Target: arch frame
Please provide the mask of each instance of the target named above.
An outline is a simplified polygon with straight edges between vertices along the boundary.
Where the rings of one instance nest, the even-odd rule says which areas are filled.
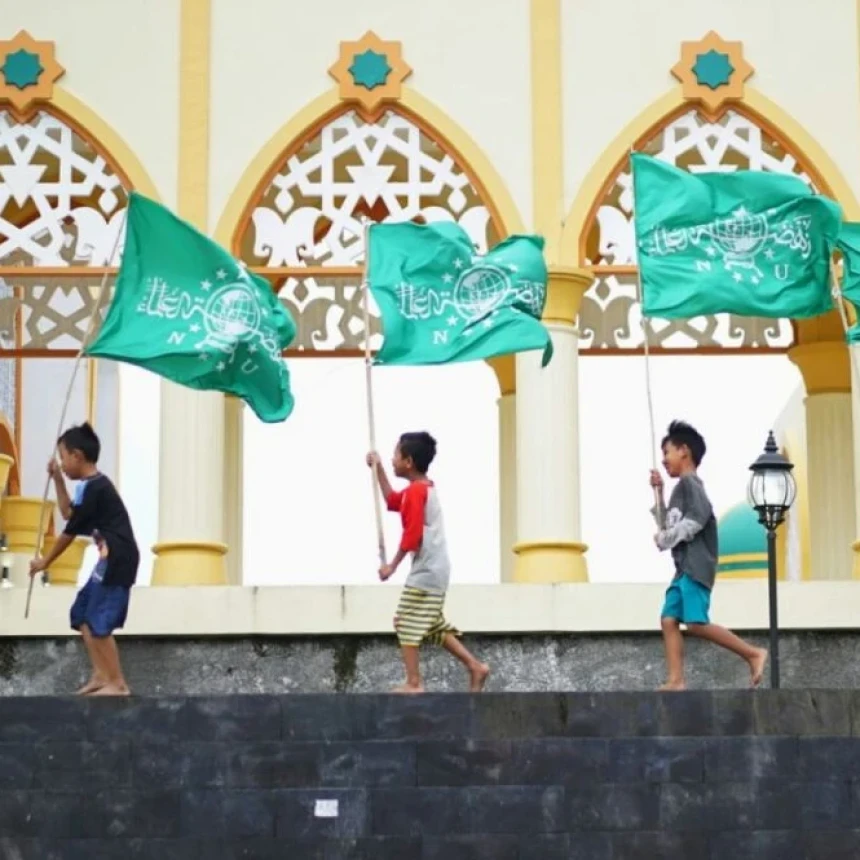
[[[589,169],[564,219],[559,256],[560,265],[580,266],[583,232],[603,198],[606,187],[614,178],[618,165],[636,143],[649,138],[679,114],[696,108],[696,104],[685,99],[678,87],[666,93],[648,106],[619,132]],[[783,108],[753,87],[746,86],[744,99],[730,104],[727,109],[737,108],[751,116],[779,140],[790,142],[792,148],[803,156],[806,164],[811,168],[811,179],[841,205],[848,220],[860,220],[860,202],[838,166],[813,136]]]

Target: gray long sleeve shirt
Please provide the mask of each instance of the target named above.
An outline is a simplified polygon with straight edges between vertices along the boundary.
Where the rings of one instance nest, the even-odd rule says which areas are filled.
[[[714,586],[718,555],[717,522],[702,481],[695,473],[682,475],[672,492],[665,513],[655,510],[655,518],[661,529],[657,538],[658,547],[662,550],[671,550],[675,568],[675,579],[685,573],[693,579],[709,589]]]

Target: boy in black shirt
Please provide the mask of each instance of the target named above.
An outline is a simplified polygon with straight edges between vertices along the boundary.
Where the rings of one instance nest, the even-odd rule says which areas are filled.
[[[131,588],[135,582],[139,560],[139,553],[126,508],[112,482],[98,471],[97,464],[100,452],[100,442],[92,427],[86,423],[66,430],[58,440],[59,469],[55,457],[49,461],[48,471],[54,480],[59,509],[67,524],[48,556],[32,560],[30,567],[31,576],[49,567],[66,549],[77,536],[93,536],[99,551],[99,559],[88,581],[77,594],[70,613],[71,627],[81,632],[93,669],[91,679],[77,692],[82,695],[129,695],[129,689],[122,673],[114,631],[123,627],[127,614]],[[70,499],[62,474],[81,483],[76,486],[74,500]]]

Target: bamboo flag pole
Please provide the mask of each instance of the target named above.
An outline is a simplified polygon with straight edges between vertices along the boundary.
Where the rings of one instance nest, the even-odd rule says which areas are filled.
[[[77,354],[61,410],[55,440],[63,433],[69,405],[76,377],[86,349],[93,335],[107,289],[109,272],[107,267],[102,277],[94,306]],[[51,475],[49,474],[46,480],[41,506],[35,558],[39,557],[45,532],[45,512],[51,485]],[[108,267],[114,261],[121,238],[127,226],[127,209],[117,232],[110,256],[107,261]],[[24,615],[25,621],[29,616],[35,577],[30,575]],[[50,456],[56,457],[55,448]]]
[[[648,322],[643,311],[643,295],[638,257],[637,252],[636,267],[636,278],[637,298],[639,303],[641,315],[640,323],[643,336],[643,344],[646,394],[649,419],[651,454],[652,460],[652,471],[658,471],[656,426],[653,399]],[[658,488],[654,486],[655,507],[659,524],[663,528],[663,494]],[[635,183],[633,179],[633,161],[630,157],[631,181],[630,189],[633,203],[633,217],[636,218],[635,191]],[[633,156],[634,149],[630,147],[629,156]],[[639,248],[635,243],[635,230],[634,233],[634,247]]]
[[[370,252],[369,239],[371,227],[369,220],[365,218],[363,235],[364,239],[364,263],[362,288],[363,294],[363,310],[365,341],[365,366],[366,400],[370,450],[376,452],[376,440],[374,406],[372,386],[372,359],[370,341],[369,280],[369,264]],[[371,470],[372,490],[380,565],[385,565],[387,561],[384,534],[383,530],[380,491],[377,478],[376,467]]]

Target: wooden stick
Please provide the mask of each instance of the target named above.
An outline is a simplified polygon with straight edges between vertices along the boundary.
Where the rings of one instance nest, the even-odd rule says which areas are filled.
[[[63,431],[70,401],[77,374],[84,355],[84,351],[91,340],[107,289],[108,277],[116,270],[105,266],[95,304],[89,320],[88,326],[83,338],[75,360],[59,419],[57,432],[55,438],[59,438]],[[35,559],[40,556],[45,528],[45,511],[51,484],[51,475],[49,474],[46,480],[40,511],[39,529],[37,538]],[[125,229],[127,221],[127,208],[126,215],[118,230],[109,261],[112,262],[119,246],[120,239]],[[28,620],[32,597],[35,577],[31,573],[29,582],[24,617]],[[56,458],[56,448],[51,455]]]
[[[365,364],[366,402],[369,433],[369,443],[371,451],[376,451],[376,440],[374,406],[372,387],[372,365],[373,361],[370,344],[369,279],[369,238],[371,226],[366,218],[364,224],[364,263],[362,288],[363,292],[363,310],[365,337]],[[386,565],[387,559],[382,521],[382,515],[380,495],[377,473],[378,466],[374,466],[371,470],[372,493],[373,497],[378,550],[380,565]]]

